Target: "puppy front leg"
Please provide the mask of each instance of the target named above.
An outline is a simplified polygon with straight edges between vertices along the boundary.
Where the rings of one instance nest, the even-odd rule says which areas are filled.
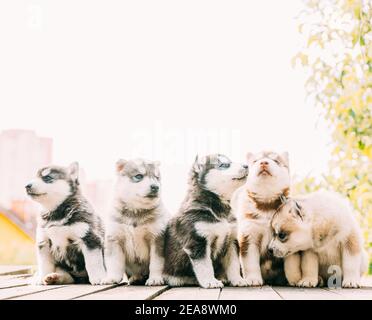
[[[252,244],[248,244],[247,250],[245,252],[241,252],[240,256],[243,272],[243,277],[246,279],[248,286],[263,286],[263,280],[260,267],[260,252],[258,246],[254,243],[250,243]]]
[[[96,285],[101,284],[106,274],[104,266],[103,253],[103,248],[99,247],[91,248],[84,244],[82,250],[84,256],[85,264],[89,279],[89,281],[92,285]]]
[[[107,273],[105,278],[102,283],[105,284],[110,284],[123,282],[128,283],[129,281],[127,275],[125,271],[125,256],[122,248],[118,240],[107,237],[105,245],[105,258]]]
[[[307,250],[302,253],[301,260],[302,279],[296,284],[300,287],[316,287],[318,283],[319,279],[319,262],[318,255],[314,252],[311,250]]]
[[[228,253],[225,258],[224,261],[224,267],[226,271],[227,280],[228,280],[231,286],[241,287],[246,286],[248,286],[247,280],[242,277],[241,275],[240,268],[241,270],[238,252],[238,244],[234,242],[230,247]]]
[[[350,245],[342,247],[342,272],[343,278],[342,283],[342,287],[347,288],[361,288],[361,274],[362,252],[350,252]]]
[[[296,253],[286,257],[284,260],[284,269],[286,278],[290,286],[297,286],[298,282],[302,279],[301,264],[301,257],[300,253]]]
[[[204,288],[222,288],[223,286],[222,281],[216,279],[214,273],[213,265],[211,257],[211,249],[209,244],[204,238],[200,238],[191,246],[187,248],[183,248],[189,257],[197,280],[200,286]]]
[[[37,259],[38,269],[37,273],[33,279],[32,280],[32,284],[39,285],[43,285],[41,284],[48,285],[43,280],[47,275],[55,272],[55,262],[53,257],[50,251],[48,240],[40,241],[37,245]]]
[[[157,245],[154,240],[151,244],[150,251],[149,277],[147,281],[146,280],[146,285],[151,286],[156,286],[163,285],[164,283],[163,271],[164,265],[164,258],[158,252],[159,248],[157,248]]]

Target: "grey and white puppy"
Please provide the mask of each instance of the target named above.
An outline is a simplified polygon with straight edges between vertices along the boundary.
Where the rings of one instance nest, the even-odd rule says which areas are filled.
[[[88,202],[81,194],[78,177],[79,171],[78,163],[74,162],[69,167],[49,166],[39,170],[36,178],[26,186],[27,194],[34,200],[41,204],[43,211],[38,219],[37,236],[37,249],[38,271],[35,283],[49,285],[54,284],[69,284],[77,282],[89,282],[94,285],[100,284],[105,275],[103,256],[104,232],[100,218],[96,215]]]
[[[247,282],[241,277],[236,232],[236,221],[231,212],[229,201],[233,192],[244,184],[248,171],[248,167],[237,163],[233,163],[225,156],[218,154],[213,154],[200,159],[196,159],[191,171],[189,183],[189,190],[177,216],[172,219],[167,228],[165,235],[165,274],[169,285],[180,286],[187,284],[197,284],[205,288],[216,288],[223,287],[223,280],[234,286],[246,286]]]
[[[107,277],[104,282],[108,284],[113,283],[128,282],[132,284],[146,281],[146,285],[160,285],[164,284],[163,273],[164,260],[161,254],[163,247],[163,233],[170,217],[161,200],[161,182],[159,166],[159,162],[153,162],[140,159],[134,160],[119,160],[116,165],[117,179],[113,203],[106,221],[107,230],[105,244],[105,258],[107,269]]]

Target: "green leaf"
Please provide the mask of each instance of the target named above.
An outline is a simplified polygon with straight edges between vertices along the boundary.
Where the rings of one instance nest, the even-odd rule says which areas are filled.
[[[365,46],[365,41],[363,36],[360,36],[359,41],[359,42],[361,46]]]
[[[354,120],[356,116],[356,115],[354,111],[352,111],[354,110],[350,108],[348,111],[348,113]]]

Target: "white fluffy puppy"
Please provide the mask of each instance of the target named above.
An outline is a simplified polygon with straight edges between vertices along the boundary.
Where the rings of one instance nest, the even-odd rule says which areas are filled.
[[[114,199],[106,224],[107,230],[105,240],[105,259],[107,271],[107,276],[103,283],[111,283],[128,282],[128,274],[130,284],[146,282],[146,285],[160,285],[164,284],[163,273],[164,262],[163,253],[163,236],[169,216],[163,205],[160,195],[161,189],[159,163],[138,159],[133,160],[119,160],[116,165],[117,177]]]
[[[305,287],[314,287],[318,285],[319,277],[325,281],[331,276],[335,265],[341,271],[342,279],[342,287],[361,287],[361,276],[367,269],[367,257],[363,247],[363,239],[361,230],[346,200],[336,193],[323,191],[319,191],[308,195],[288,200],[274,216],[271,224],[274,233],[274,237],[269,246],[275,256],[285,258],[286,264],[285,274],[290,284]]]

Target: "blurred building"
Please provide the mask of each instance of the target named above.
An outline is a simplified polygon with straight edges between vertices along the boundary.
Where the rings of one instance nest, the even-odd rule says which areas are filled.
[[[39,137],[34,131],[13,129],[15,130],[6,130],[0,133],[0,205],[11,210],[12,214],[18,219],[26,224],[31,225],[35,224],[34,214],[37,212],[38,206],[26,196],[25,190],[24,186],[35,176],[37,170],[41,167],[52,163],[52,152],[53,142],[51,138]]]
[[[94,181],[86,182],[83,188],[83,193],[92,204],[94,208],[99,215],[104,216],[107,210],[109,204],[111,192],[113,184],[111,180],[96,180]]]

